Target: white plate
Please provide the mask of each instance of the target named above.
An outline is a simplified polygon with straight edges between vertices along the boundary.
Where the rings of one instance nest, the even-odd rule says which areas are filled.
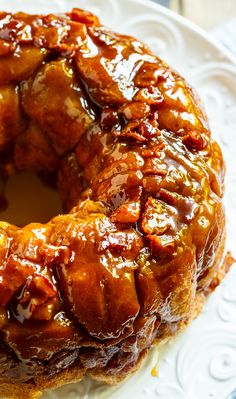
[[[213,43],[205,33],[187,21],[168,10],[146,0],[39,0],[35,1],[23,0],[3,0],[0,8],[7,10],[24,10],[30,12],[61,12],[76,6],[90,10],[99,15],[103,23],[118,31],[133,35],[148,43],[155,52],[183,74],[196,88],[205,102],[213,134],[221,144],[227,164],[226,195],[225,201],[228,214],[228,246],[234,254],[234,240],[236,212],[236,69],[233,58],[218,46]],[[158,362],[158,377],[152,377],[151,371],[157,360],[157,349],[153,350],[141,370],[121,385],[111,388],[86,380],[79,384],[70,385],[44,395],[43,399],[125,399],[130,398],[147,399],[224,399],[236,386],[236,269],[234,265],[228,276],[208,301],[200,317],[192,323],[190,327],[174,341],[167,345]]]

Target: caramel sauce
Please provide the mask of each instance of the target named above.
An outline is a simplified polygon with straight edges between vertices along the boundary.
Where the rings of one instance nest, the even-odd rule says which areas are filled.
[[[158,371],[157,366],[154,366],[151,371],[151,376],[154,377],[158,377]]]

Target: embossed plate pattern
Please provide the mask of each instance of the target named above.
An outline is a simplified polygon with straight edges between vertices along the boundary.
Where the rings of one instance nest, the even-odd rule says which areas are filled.
[[[182,18],[159,6],[146,0],[39,0],[35,1],[23,0],[5,0],[0,3],[2,9],[13,11],[21,10],[29,12],[62,12],[75,6],[91,10],[99,16],[103,23],[118,31],[133,35],[147,42],[153,50],[183,74],[197,89],[205,104],[214,137],[220,142],[227,163],[226,196],[225,201],[228,218],[228,246],[235,256],[234,240],[236,213],[236,69],[233,58],[208,38],[206,34]],[[224,399],[236,387],[236,267],[234,266],[225,280],[208,301],[200,317],[192,323],[190,327],[176,339],[167,345],[159,355],[158,368],[158,377],[151,377],[151,371],[157,362],[158,354],[157,350],[153,349],[142,368],[124,383],[116,387],[105,387],[101,384],[95,383],[87,379],[81,383],[66,386],[58,390],[49,392],[42,399],[125,399],[133,397],[137,399],[208,399]]]

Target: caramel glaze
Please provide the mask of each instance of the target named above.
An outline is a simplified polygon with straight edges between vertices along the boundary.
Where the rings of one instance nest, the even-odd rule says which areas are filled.
[[[1,174],[5,176],[23,169],[31,169],[54,177],[67,213],[54,218],[46,224],[33,223],[21,228],[0,222],[0,326],[2,339],[0,349],[0,368],[2,377],[24,382],[34,380],[35,376],[45,375],[50,377],[73,364],[93,374],[119,375],[135,366],[143,352],[150,346],[155,338],[164,338],[169,334],[174,334],[180,322],[187,322],[192,315],[197,292],[207,290],[219,266],[219,252],[224,234],[224,211],[222,205],[224,166],[220,149],[210,136],[207,120],[196,94],[180,76],[135,38],[115,34],[101,25],[94,15],[78,9],[63,16],[32,16],[21,13],[14,14],[0,13],[0,145],[2,155]]]

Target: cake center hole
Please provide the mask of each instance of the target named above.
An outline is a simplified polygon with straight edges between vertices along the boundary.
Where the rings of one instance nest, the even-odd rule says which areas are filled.
[[[30,223],[35,222],[46,223],[54,216],[62,212],[61,201],[57,192],[48,185],[43,183],[41,179],[37,175],[32,172],[25,171],[11,177],[5,182],[1,179],[0,184],[1,189],[0,204],[0,220],[22,227]]]

